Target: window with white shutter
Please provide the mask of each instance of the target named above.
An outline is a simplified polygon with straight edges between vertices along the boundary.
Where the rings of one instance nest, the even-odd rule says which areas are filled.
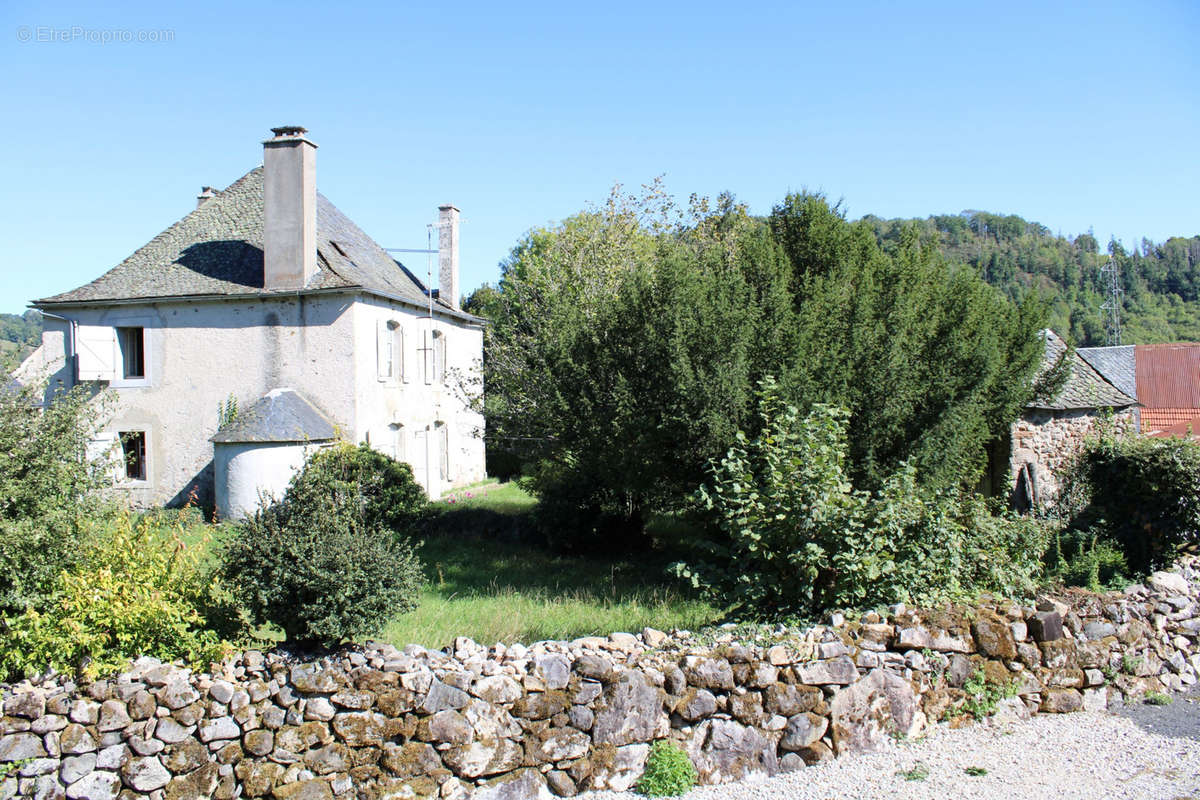
[[[446,346],[447,338],[444,332],[440,331],[434,331],[434,362],[435,382],[445,384],[446,366]]]
[[[377,376],[380,381],[390,380],[393,376],[393,361],[394,357],[392,332],[387,321],[378,321],[377,326]]]
[[[117,379],[118,351],[116,329],[110,326],[101,326],[79,325],[76,331],[76,357],[77,377],[78,381],[112,381]]]

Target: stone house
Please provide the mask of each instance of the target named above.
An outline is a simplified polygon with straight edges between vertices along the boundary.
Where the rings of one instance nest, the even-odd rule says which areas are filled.
[[[1093,366],[1079,349],[1070,354],[1069,372],[1065,384],[1053,398],[1037,398],[1026,406],[1020,418],[1012,424],[1009,441],[1005,443],[1007,451],[992,453],[993,471],[1005,476],[1004,490],[1015,508],[1026,510],[1051,502],[1058,494],[1060,469],[1079,448],[1085,438],[1096,431],[1101,420],[1107,420],[1117,432],[1138,432],[1138,401]],[[1051,368],[1067,351],[1067,344],[1051,330],[1042,332],[1045,343],[1043,370]]]
[[[440,206],[437,287],[426,287],[315,189],[315,146],[301,127],[277,128],[264,145],[264,162],[222,191],[205,188],[194,210],[100,277],[84,286],[33,302],[46,318],[42,347],[22,366],[22,375],[48,378],[48,392],[82,383],[112,399],[99,440],[118,452],[117,485],[137,507],[226,500],[223,512],[236,516],[247,508],[230,506],[229,467],[238,465],[236,497],[281,490],[306,450],[334,437],[364,443],[409,464],[430,495],[484,478],[483,418],[468,404],[464,391],[482,362],[483,320],[460,310],[458,279],[458,209]],[[214,440],[225,459],[214,470]],[[219,408],[227,411],[219,432]]]

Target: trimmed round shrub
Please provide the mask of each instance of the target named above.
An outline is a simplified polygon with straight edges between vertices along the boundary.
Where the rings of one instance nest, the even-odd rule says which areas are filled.
[[[422,578],[419,562],[410,544],[385,527],[382,520],[407,518],[383,506],[385,497],[412,498],[412,492],[369,474],[365,465],[374,461],[362,449],[346,446],[318,453],[291,483],[282,500],[262,508],[228,543],[222,553],[222,575],[255,624],[272,624],[283,630],[289,642],[305,648],[329,647],[375,633],[394,615],[414,609]],[[389,472],[411,482],[411,473],[404,464],[402,470]]]
[[[399,462],[363,444],[356,446],[345,443],[318,450],[292,482],[289,492],[293,499],[324,494],[336,495],[341,502],[358,504],[363,521],[370,528],[380,527],[395,531],[405,531],[428,505],[428,498],[423,488],[415,481],[411,468],[407,463]]]
[[[697,773],[686,752],[676,744],[665,740],[658,740],[653,743],[646,764],[644,772],[636,787],[640,793],[652,797],[682,795],[694,787],[697,780]]]

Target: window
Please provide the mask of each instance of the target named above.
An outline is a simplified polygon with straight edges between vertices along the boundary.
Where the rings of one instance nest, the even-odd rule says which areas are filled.
[[[398,321],[391,320],[378,323],[377,340],[378,377],[380,381],[395,380],[402,380],[404,375],[404,346],[403,331]]]
[[[444,332],[440,331],[434,331],[434,367],[435,381],[439,383],[445,383],[446,357],[446,337]]]
[[[125,479],[133,481],[147,481],[147,466],[146,435],[145,431],[126,431],[119,434],[122,452]]]
[[[117,339],[121,356],[121,378],[126,379],[137,379],[146,377],[145,365],[144,327],[117,327]]]
[[[442,481],[450,481],[449,443],[448,426],[443,422],[436,422],[436,430],[438,445],[439,467],[439,476]]]
[[[389,427],[391,442],[391,455],[394,460],[399,461],[404,461],[406,456],[405,438],[404,425],[397,423],[391,423]]]

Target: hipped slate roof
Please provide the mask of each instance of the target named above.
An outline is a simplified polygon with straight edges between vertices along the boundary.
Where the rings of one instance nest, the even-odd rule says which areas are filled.
[[[1091,366],[1107,380],[1128,396],[1140,401],[1137,376],[1135,345],[1079,348],[1075,351]]]
[[[240,410],[232,421],[222,426],[210,440],[215,443],[290,443],[328,441],[337,438],[337,432],[333,422],[313,404],[292,388],[274,389],[245,410]]]
[[[216,297],[233,295],[274,294],[263,286],[263,169],[261,165],[218,193],[99,278],[79,288],[35,301],[36,306],[46,305],[187,297]],[[422,284],[319,192],[317,196],[317,271],[304,290],[360,289],[424,307],[429,301]],[[470,321],[478,320],[435,299],[434,306],[439,312]]]
[[[1137,401],[1111,383],[1076,352],[1071,356],[1071,371],[1062,389],[1052,398],[1037,398],[1027,405],[1031,408],[1058,410],[1100,408],[1123,408],[1136,405]],[[1046,344],[1042,365],[1043,372],[1052,367],[1067,349],[1066,343],[1049,329],[1042,332]]]

